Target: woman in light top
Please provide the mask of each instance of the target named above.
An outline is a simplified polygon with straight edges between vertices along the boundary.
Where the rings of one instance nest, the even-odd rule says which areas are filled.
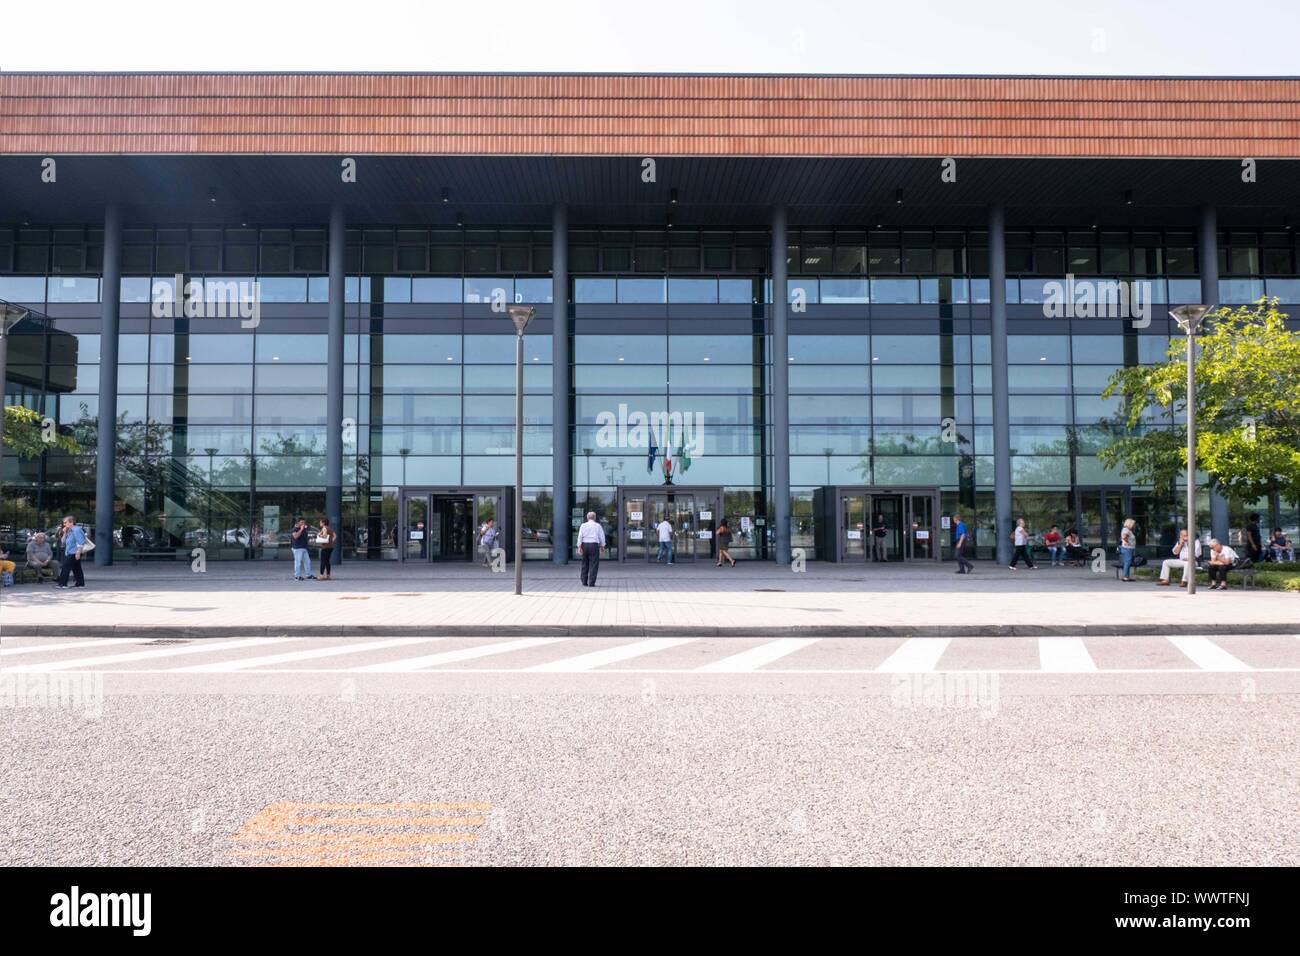
[[[1012,561],[1010,565],[1010,570],[1017,570],[1017,565],[1022,557],[1029,569],[1037,569],[1029,552],[1029,534],[1027,530],[1025,519],[1017,519],[1017,524],[1011,535],[1015,549]]]
[[[1130,517],[1125,520],[1121,529],[1119,550],[1122,564],[1121,581],[1130,582],[1135,580],[1131,575],[1132,567],[1137,545],[1134,528],[1136,523],[1135,519]]]

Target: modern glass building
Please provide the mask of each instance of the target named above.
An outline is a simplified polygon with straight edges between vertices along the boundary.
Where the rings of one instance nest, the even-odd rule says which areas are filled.
[[[621,561],[654,556],[653,524],[672,518],[679,560],[710,559],[721,520],[733,530],[736,557],[773,561],[933,560],[951,555],[950,517],[966,515],[982,558],[995,554],[1016,516],[1036,529],[1077,527],[1089,546],[1113,547],[1127,515],[1150,551],[1171,542],[1185,510],[1179,488],[1152,488],[1097,462],[1123,411],[1100,393],[1116,368],[1164,360],[1174,325],[1166,310],[1182,302],[1248,303],[1269,295],[1300,311],[1299,80],[1065,80],[847,77],[199,76],[0,74],[0,298],[30,312],[10,333],[4,401],[36,410],[81,449],[3,458],[0,546],[10,550],[70,512],[95,530],[97,560],[187,556],[200,545],[211,559],[285,559],[292,520],[334,516],[347,560],[470,561],[481,521],[510,522],[514,494],[523,495],[524,558],[567,560],[581,514],[596,510]],[[1226,539],[1250,510],[1296,533],[1295,501],[1228,502],[1206,493],[1197,523]],[[506,305],[536,308],[524,342],[524,480],[514,489],[515,336]]]

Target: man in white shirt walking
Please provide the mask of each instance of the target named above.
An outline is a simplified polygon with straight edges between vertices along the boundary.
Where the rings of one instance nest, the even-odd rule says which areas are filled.
[[[606,548],[606,540],[602,526],[598,523],[594,512],[588,512],[585,521],[578,529],[578,549],[582,558],[581,575],[581,582],[583,586],[595,587],[597,578],[601,552]]]
[[[665,518],[657,525],[658,539],[658,548],[657,563],[664,563],[665,556],[669,565],[674,564],[673,541],[674,527],[669,520]]]
[[[1182,529],[1179,540],[1172,550],[1175,557],[1162,561],[1158,586],[1170,586],[1170,575],[1171,569],[1181,568],[1183,571],[1179,587],[1186,587],[1189,573],[1188,564],[1188,530]],[[1194,545],[1194,556],[1198,559],[1202,556],[1202,550],[1199,538]],[[1194,565],[1190,573],[1195,573]]]

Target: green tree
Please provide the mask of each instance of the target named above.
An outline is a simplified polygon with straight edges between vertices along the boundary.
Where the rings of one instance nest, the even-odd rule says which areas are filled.
[[[23,406],[4,406],[4,445],[22,458],[27,459],[38,457],[41,453],[51,448],[58,448],[74,454],[81,450],[73,437],[60,433],[55,427],[50,433],[50,441],[46,440],[43,418],[39,412]]]
[[[1196,382],[1197,468],[1209,474],[1223,494],[1246,502],[1278,491],[1288,500],[1300,500],[1300,332],[1289,330],[1277,300],[1261,300],[1253,305],[1222,309],[1207,319],[1208,331],[1197,338]],[[1166,364],[1121,369],[1112,376],[1103,396],[1119,395],[1124,401],[1124,431],[1098,453],[1105,468],[1120,466],[1138,479],[1158,487],[1170,487],[1186,469],[1186,336],[1172,340]],[[1149,428],[1152,411],[1175,412],[1173,428]]]

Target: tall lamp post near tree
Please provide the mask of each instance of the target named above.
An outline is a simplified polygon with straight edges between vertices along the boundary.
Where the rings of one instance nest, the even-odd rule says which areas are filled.
[[[1196,495],[1195,480],[1196,458],[1195,404],[1196,400],[1195,365],[1195,337],[1204,318],[1214,307],[1208,305],[1181,305],[1169,313],[1187,335],[1187,392],[1186,405],[1187,423],[1187,460],[1186,471],[1187,501],[1188,561],[1191,566],[1187,570],[1187,592],[1190,596],[1196,592],[1195,552],[1197,539],[1196,520]]]
[[[523,360],[524,356],[523,339],[526,330],[535,314],[535,308],[528,306],[510,306],[507,310],[516,331],[516,379],[515,428],[515,511],[514,517],[515,561],[515,595],[522,595],[523,526],[522,522],[523,452],[523,398],[524,394],[523,371]],[[559,547],[558,541],[553,545]]]

